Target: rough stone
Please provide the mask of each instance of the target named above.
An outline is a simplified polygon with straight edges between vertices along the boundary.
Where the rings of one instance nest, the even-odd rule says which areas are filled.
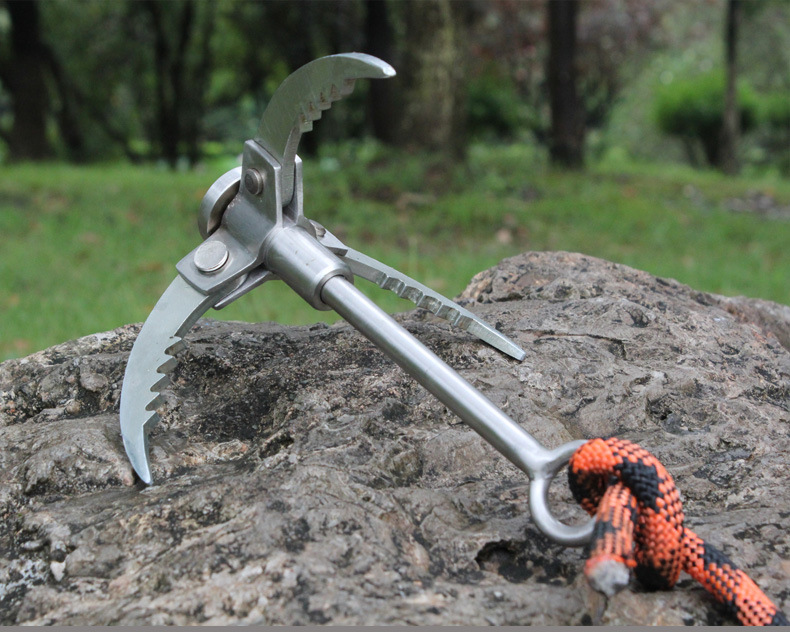
[[[648,593],[635,584],[608,600],[588,589],[582,573],[585,552],[552,544],[529,521],[526,478],[346,324],[293,327],[201,320],[191,333],[151,438],[154,486],[137,482],[123,452],[118,423],[118,403],[125,361],[140,326],[132,325],[67,343],[0,365],[0,624],[489,624],[732,624],[701,588],[686,576],[672,592]],[[790,441],[790,309],[776,304],[715,296],[620,265],[570,253],[524,253],[476,276],[459,300],[521,343],[528,355],[520,364],[420,310],[397,316],[403,324],[544,444],[553,447],[572,439],[617,435],[640,443],[662,459],[682,490],[689,525],[736,560],[786,612],[790,603]],[[570,521],[582,518],[562,480],[551,486],[556,511]]]

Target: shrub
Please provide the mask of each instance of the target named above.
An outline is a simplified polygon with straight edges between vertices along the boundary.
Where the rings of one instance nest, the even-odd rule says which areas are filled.
[[[786,92],[765,95],[761,97],[759,111],[759,119],[761,130],[760,139],[762,147],[771,162],[775,164],[783,174],[790,175],[790,93]]]
[[[467,98],[468,130],[472,137],[489,139],[511,139],[517,136],[519,132],[530,127],[529,109],[520,95],[511,78],[490,70],[477,76],[470,77],[467,83]]]
[[[773,129],[780,130],[785,130],[790,127],[790,93],[772,93],[761,97],[759,112],[760,122]]]
[[[711,166],[719,166],[721,161],[721,138],[725,97],[725,80],[723,72],[717,71],[692,78],[675,80],[658,90],[655,103],[655,115],[657,123],[662,132],[680,137],[685,143],[691,159],[694,163],[694,143],[698,141],[702,146],[706,160]],[[752,89],[746,83],[738,82],[737,91],[741,130],[746,132],[754,128],[757,121],[757,99]]]

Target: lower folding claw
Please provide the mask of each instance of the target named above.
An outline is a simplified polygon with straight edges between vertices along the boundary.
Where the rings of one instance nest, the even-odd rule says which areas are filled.
[[[125,372],[120,402],[120,423],[124,446],[131,463],[137,473],[145,483],[151,484],[152,480],[149,464],[147,436],[149,431],[160,419],[155,409],[162,403],[158,393],[169,383],[168,374],[175,368],[177,361],[174,356],[184,348],[183,337],[202,314],[217,302],[221,295],[203,295],[178,275],[160,298],[138,335],[130,355]]]

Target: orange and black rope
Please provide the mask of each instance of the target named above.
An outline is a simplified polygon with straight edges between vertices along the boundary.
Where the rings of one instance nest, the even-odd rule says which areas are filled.
[[[595,588],[611,595],[627,583],[628,572],[631,568],[641,583],[649,589],[668,589],[675,585],[682,569],[698,581],[743,625],[789,625],[788,620],[747,575],[722,553],[684,526],[684,515],[679,493],[671,476],[655,457],[639,446],[626,440],[612,438],[591,440],[579,448],[570,460],[569,478],[572,494],[585,510],[597,518],[585,573]]]

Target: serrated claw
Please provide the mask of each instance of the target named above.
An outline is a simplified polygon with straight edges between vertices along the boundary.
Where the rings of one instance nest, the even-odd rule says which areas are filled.
[[[301,67],[286,78],[272,97],[263,115],[254,139],[266,149],[282,166],[282,200],[285,205],[291,200],[294,190],[294,162],[301,134],[311,130],[313,122],[321,117],[323,112],[331,107],[332,103],[348,95],[353,91],[356,78],[388,78],[395,75],[395,70],[385,62],[367,54],[351,53],[323,57]]]
[[[437,316],[466,331],[506,354],[520,361],[526,356],[526,352],[510,339],[471,312],[399,271],[355,250],[343,246],[345,252],[338,255],[346,261],[353,273],[395,293],[400,297],[409,300],[418,307],[428,310]],[[331,248],[329,244],[340,243],[328,230],[321,240]]]
[[[177,365],[176,354],[184,349],[183,337],[202,314],[218,300],[216,295],[205,295],[197,291],[178,275],[160,298],[138,335],[129,358],[125,372],[121,395],[120,424],[125,449],[134,469],[145,483],[150,484],[152,480],[149,466],[147,438],[149,430],[160,420],[156,410],[163,402],[159,392],[170,383],[169,375]]]

